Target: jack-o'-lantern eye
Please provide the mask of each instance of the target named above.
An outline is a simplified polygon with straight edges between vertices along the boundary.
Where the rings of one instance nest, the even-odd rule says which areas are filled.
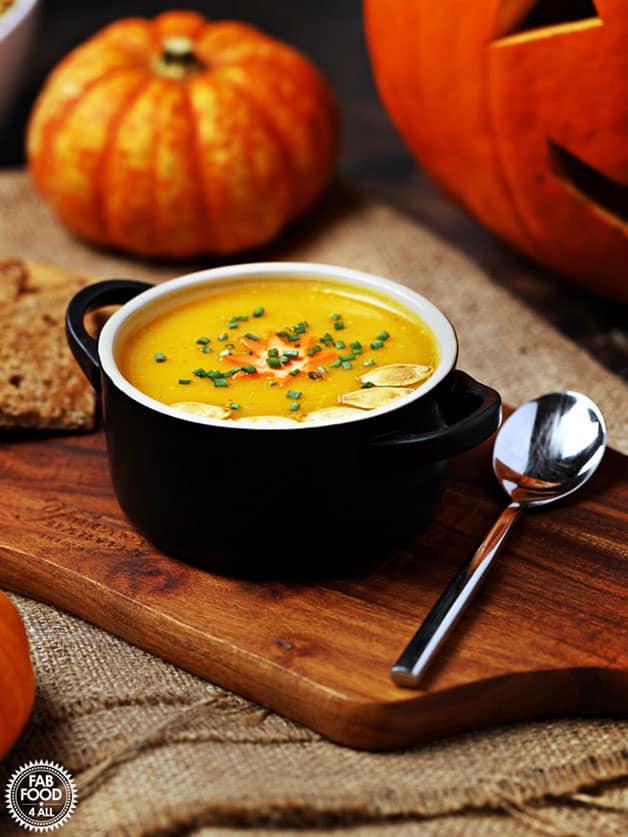
[[[496,17],[495,30],[495,38],[500,38],[546,28],[559,26],[599,17],[593,0],[503,0]]]

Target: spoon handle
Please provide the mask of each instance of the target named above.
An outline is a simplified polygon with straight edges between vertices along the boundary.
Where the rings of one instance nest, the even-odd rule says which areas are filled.
[[[477,550],[461,567],[456,575],[450,582],[432,609],[391,670],[392,681],[399,687],[416,688],[437,651],[459,619],[474,593],[479,586],[517,519],[525,507],[521,504],[514,502],[505,508],[490,530]]]

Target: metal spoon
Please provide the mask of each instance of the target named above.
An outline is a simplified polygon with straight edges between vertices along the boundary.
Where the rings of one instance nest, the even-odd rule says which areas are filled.
[[[526,508],[552,503],[575,491],[592,476],[603,457],[606,445],[606,429],[603,417],[597,406],[587,397],[577,392],[567,391],[548,394],[523,404],[502,425],[495,440],[493,452],[493,470],[499,482],[512,501],[504,510],[475,553],[463,565],[442,594],[391,670],[391,678],[396,685],[410,688],[417,687],[432,659],[458,620],[484,577],[515,522]]]

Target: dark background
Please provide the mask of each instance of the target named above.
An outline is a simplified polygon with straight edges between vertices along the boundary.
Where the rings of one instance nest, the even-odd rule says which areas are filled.
[[[48,72],[70,49],[116,18],[135,15],[150,17],[164,10],[176,8],[195,9],[214,19],[230,18],[248,22],[304,51],[327,77],[339,100],[343,126],[343,142],[338,172],[377,197],[383,198],[462,249],[498,282],[522,299],[562,332],[580,344],[608,368],[628,379],[627,307],[599,300],[573,287],[516,254],[442,196],[426,180],[397,135],[378,98],[369,65],[362,24],[360,0],[212,0],[208,2],[149,2],[145,0],[113,0],[98,4],[85,0],[42,0],[37,41],[31,55],[25,85],[11,115],[9,132],[0,138],[0,167],[23,165],[24,127],[30,107]]]

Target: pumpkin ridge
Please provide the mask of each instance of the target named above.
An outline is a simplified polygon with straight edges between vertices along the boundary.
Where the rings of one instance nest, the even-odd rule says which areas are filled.
[[[86,83],[81,89],[81,93],[76,98],[68,100],[53,117],[41,128],[41,146],[34,161],[30,156],[29,165],[32,175],[39,188],[39,171],[51,170],[54,159],[54,146],[56,137],[63,132],[65,126],[75,107],[79,105],[84,95],[102,81],[129,71],[129,66],[111,68],[101,75]],[[32,121],[37,120],[37,109],[33,114]],[[47,85],[40,96],[45,94]]]
[[[148,163],[149,188],[150,192],[150,207],[148,215],[149,225],[152,231],[153,237],[158,238],[160,225],[160,207],[158,201],[158,167],[157,169],[160,137],[158,131],[153,130],[153,141],[151,145]],[[146,86],[146,91],[150,88],[154,81],[152,78]],[[159,88],[153,94],[159,98]]]
[[[298,197],[299,186],[296,169],[292,162],[289,150],[280,133],[255,98],[245,86],[237,80],[227,76],[220,81],[226,82],[240,94],[247,102],[267,132],[273,139],[280,153],[280,157],[284,166],[284,171],[290,182],[291,204],[289,210],[290,214],[299,203]]]
[[[197,187],[195,192],[196,202],[201,217],[197,225],[208,235],[212,229],[212,211],[205,185],[205,180],[202,173],[202,163],[199,138],[195,112],[191,96],[190,85],[186,80],[181,86],[183,103],[187,113],[190,125],[190,133],[187,142],[190,149],[192,164],[197,177]]]
[[[95,204],[94,210],[99,222],[102,234],[105,239],[110,238],[110,226],[107,203],[107,180],[111,157],[126,110],[142,93],[151,83],[151,78],[145,74],[128,90],[126,95],[120,97],[115,115],[112,119],[106,138],[100,153],[100,164],[97,170],[98,174],[95,179],[94,200]]]
[[[332,158],[337,152],[339,142],[338,135],[338,116],[333,99],[327,95],[328,91],[326,79],[315,67],[306,67],[307,79],[307,91],[306,96],[311,105],[314,118],[308,127],[315,147],[329,149]],[[250,54],[240,62],[225,66],[235,67],[249,73],[258,72],[260,68],[265,69],[270,66],[276,71],[270,76],[271,80],[269,88],[274,88],[275,102],[290,111],[291,107],[290,96],[286,97],[282,91],[273,82],[283,73],[287,73],[295,60],[300,63],[300,55],[283,50],[281,54],[271,56]],[[311,168],[307,175],[309,188],[303,189],[298,166],[294,164],[288,147],[287,151],[298,187],[299,199],[295,205],[293,219],[300,217],[305,213],[324,186],[316,170]],[[327,124],[327,132],[323,123],[331,119],[334,125]],[[316,182],[316,189],[311,188],[311,180]],[[278,136],[282,138],[282,132],[278,130]]]
[[[491,47],[484,52],[483,65],[484,84],[488,94],[486,98],[486,115],[489,128],[487,133],[499,173],[499,178],[508,196],[514,218],[517,224],[521,237],[527,240],[526,246],[530,247],[537,239],[527,224],[523,210],[519,203],[508,172],[508,168],[504,158],[497,134],[497,122],[494,111],[494,99],[493,74],[490,67],[491,57]],[[512,243],[516,245],[516,239],[512,239],[508,236]]]

